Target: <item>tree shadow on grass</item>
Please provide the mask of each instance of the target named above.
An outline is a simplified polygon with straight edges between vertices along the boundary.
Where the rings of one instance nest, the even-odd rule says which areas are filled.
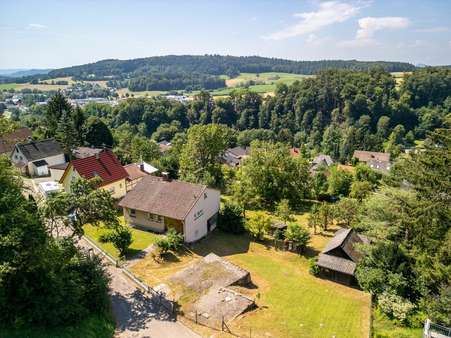
[[[159,301],[155,298],[149,297],[138,290],[135,290],[134,292],[126,296],[118,293],[114,293],[111,295],[113,310],[116,320],[116,326],[118,330],[123,331],[125,330],[136,331],[146,328],[148,322],[154,319],[166,321],[174,321],[175,319],[173,315],[169,314],[167,310],[159,304]]]
[[[192,244],[188,246],[191,251],[198,255],[203,256],[213,253],[219,256],[226,256],[244,253],[248,252],[251,240],[247,234],[233,234],[224,232],[219,229],[216,229],[205,238],[196,243]]]

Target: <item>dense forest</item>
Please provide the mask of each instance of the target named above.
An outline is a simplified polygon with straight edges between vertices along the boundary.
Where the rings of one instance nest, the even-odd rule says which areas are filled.
[[[46,75],[27,76],[20,78],[6,78],[0,79],[1,82],[15,82],[22,83],[32,81],[71,76],[76,80],[108,80],[110,86],[117,88],[128,88],[133,91],[156,90],[188,90],[213,89],[225,87],[225,83],[221,75],[226,75],[233,78],[243,72],[255,73],[268,72],[280,72],[311,75],[327,69],[340,69],[360,71],[366,71],[374,67],[380,67],[389,72],[396,72],[411,71],[416,68],[411,64],[400,62],[390,62],[380,61],[370,62],[350,60],[297,61],[253,56],[243,57],[212,55],[194,56],[188,55],[178,56],[170,55],[128,60],[104,60],[89,64],[52,70]]]

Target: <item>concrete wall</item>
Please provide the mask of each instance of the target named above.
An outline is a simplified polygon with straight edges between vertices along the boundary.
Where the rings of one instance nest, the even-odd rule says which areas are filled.
[[[207,188],[204,195],[200,197],[185,219],[184,228],[184,234],[185,242],[193,242],[198,240],[207,235],[208,231],[207,224],[208,219],[209,219],[219,212],[220,202],[220,192],[217,190]],[[211,225],[210,231],[214,229],[215,225]]]
[[[161,222],[156,221],[153,219],[149,218],[149,213],[139,210],[135,210],[135,217],[132,217],[129,208],[123,208],[124,218],[128,225],[141,227],[156,232],[165,232],[165,226],[164,217],[161,217]]]

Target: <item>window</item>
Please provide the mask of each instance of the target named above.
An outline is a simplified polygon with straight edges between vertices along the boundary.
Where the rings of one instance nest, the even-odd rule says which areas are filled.
[[[148,219],[152,221],[160,223],[163,222],[163,217],[160,215],[149,213],[148,214]]]
[[[114,186],[109,188],[108,187],[108,191],[112,193],[116,192],[115,191],[115,187]]]
[[[203,211],[202,209],[200,210],[196,212],[195,212],[194,216],[194,220],[196,220],[202,216],[203,215]]]
[[[136,216],[136,210],[134,209],[130,209],[129,212],[130,217],[131,217],[135,218]]]

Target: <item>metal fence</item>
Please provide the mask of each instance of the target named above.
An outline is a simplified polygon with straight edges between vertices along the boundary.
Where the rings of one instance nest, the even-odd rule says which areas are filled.
[[[451,337],[451,328],[446,327],[435,323],[432,323],[428,318],[425,322],[424,327],[423,338],[434,338]]]

